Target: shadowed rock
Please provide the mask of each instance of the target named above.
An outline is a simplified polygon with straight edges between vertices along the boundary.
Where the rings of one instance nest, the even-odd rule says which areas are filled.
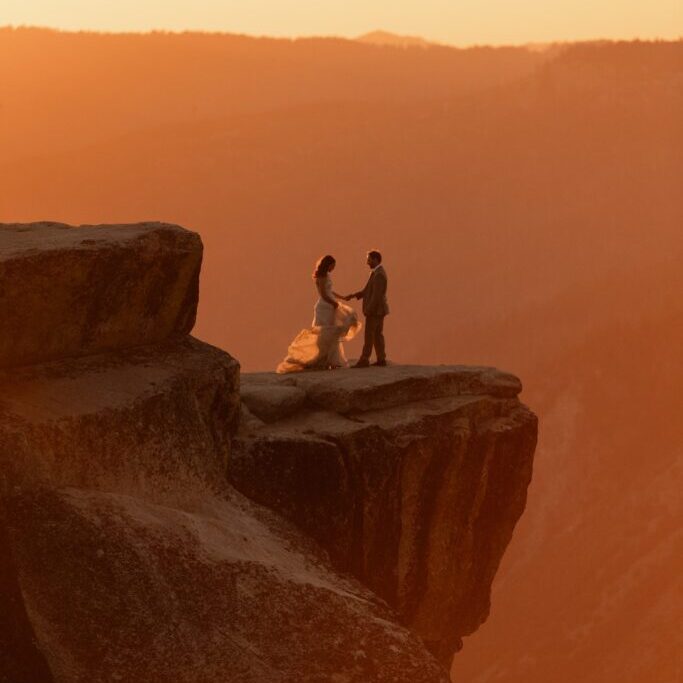
[[[461,637],[474,631],[488,616],[491,583],[515,525],[524,509],[537,435],[537,418],[515,397],[522,386],[516,377],[491,368],[397,366],[357,370],[301,373],[282,376],[264,373],[242,375],[243,401],[251,411],[253,387],[258,387],[258,411],[275,415],[279,409],[282,385],[305,392],[305,398],[297,412],[284,411],[271,423],[244,422],[241,437],[232,446],[228,477],[240,491],[288,517],[328,549],[335,564],[342,570],[351,572],[397,609],[402,620],[417,632],[445,663],[460,646]],[[273,390],[270,409],[264,408],[269,385]]]
[[[161,223],[72,227],[64,224],[43,222],[24,224],[0,224],[0,318],[4,327],[0,339],[0,367],[17,366],[71,356],[77,356],[153,343],[186,336],[194,325],[198,296],[198,280],[202,256],[202,245],[199,236],[178,226]]]

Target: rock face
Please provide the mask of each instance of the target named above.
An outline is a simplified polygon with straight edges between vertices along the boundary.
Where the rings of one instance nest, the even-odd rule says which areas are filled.
[[[230,481],[244,494],[284,515],[329,550],[334,565],[356,576],[397,610],[402,621],[416,631],[441,660],[448,663],[462,636],[473,632],[488,615],[491,582],[525,503],[537,433],[537,419],[516,397],[522,386],[517,378],[491,368],[404,366],[288,375],[260,374],[242,375],[242,397],[247,409],[239,439],[233,444],[228,471]]]
[[[4,322],[0,339],[0,368],[153,343],[185,336],[192,329],[195,319],[202,246],[199,236],[178,226],[161,223],[72,227],[57,223],[33,223],[29,224],[0,224],[0,319]]]
[[[197,238],[179,229],[153,225],[93,228],[103,240],[79,246],[74,243],[86,230],[41,224],[32,254],[2,245],[0,287],[13,327],[3,327],[0,338],[4,368],[0,373],[0,573],[2,580],[0,644],[12,650],[0,656],[0,681],[234,682],[447,682],[447,673],[416,635],[399,623],[393,610],[366,586],[335,571],[320,546],[285,519],[245,498],[225,480],[240,416],[239,364],[226,353],[186,336],[198,303],[194,265],[199,255]],[[41,319],[27,330],[7,303],[23,291],[34,294],[25,310]],[[99,281],[111,275],[117,262],[126,273],[127,298]],[[53,281],[56,296],[42,308],[37,293],[49,291],[40,274]],[[148,305],[156,290],[169,299],[156,308]],[[57,324],[60,306],[65,320],[63,336]],[[22,225],[5,229],[22,234]],[[128,249],[129,239],[143,247]]]

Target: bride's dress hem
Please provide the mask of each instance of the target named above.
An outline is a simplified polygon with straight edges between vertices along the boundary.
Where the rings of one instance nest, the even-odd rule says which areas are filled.
[[[343,342],[354,338],[362,326],[354,309],[339,301],[337,309],[322,298],[316,302],[312,327],[301,330],[289,346],[287,356],[277,367],[276,372],[282,374],[293,372],[347,368],[349,364],[344,353]],[[330,299],[332,297],[332,284],[329,276],[325,286]]]

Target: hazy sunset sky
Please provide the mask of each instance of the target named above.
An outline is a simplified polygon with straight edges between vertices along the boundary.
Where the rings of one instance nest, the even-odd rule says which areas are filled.
[[[677,38],[683,36],[683,2],[679,0],[621,0],[617,3],[612,0],[235,0],[167,0],[161,1],[125,0],[3,0],[0,4],[0,25],[34,25],[72,30],[87,29],[105,31],[200,30],[279,36],[331,35],[353,37],[372,30],[381,29],[403,34],[418,35],[437,41],[460,45],[481,44],[508,44],[557,40],[657,38]]]

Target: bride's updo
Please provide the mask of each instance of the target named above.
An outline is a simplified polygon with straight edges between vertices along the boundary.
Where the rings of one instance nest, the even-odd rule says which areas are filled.
[[[318,260],[316,264],[315,269],[312,276],[314,280],[320,278],[327,276],[329,270],[337,263],[333,256],[329,255],[325,255]]]

